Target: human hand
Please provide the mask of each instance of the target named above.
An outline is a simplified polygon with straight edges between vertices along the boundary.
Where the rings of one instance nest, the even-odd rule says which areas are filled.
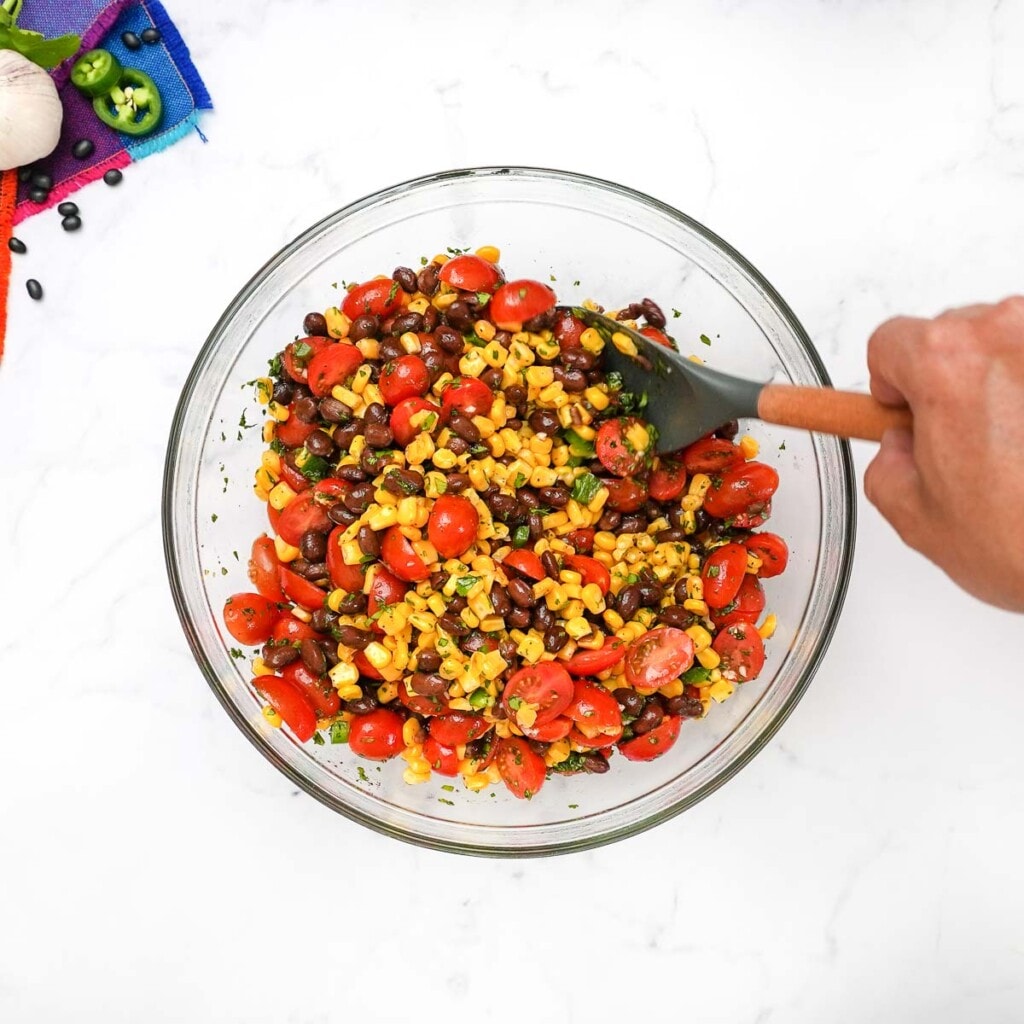
[[[1024,536],[1019,523],[1024,504],[1024,297],[1013,297],[994,305],[977,305],[949,311],[934,319],[899,317],[880,325],[868,342],[871,393],[886,405],[909,405],[914,415],[914,432],[889,430],[864,476],[865,494],[907,543],[934,562],[967,591],[987,602],[1013,611],[1024,611]]]

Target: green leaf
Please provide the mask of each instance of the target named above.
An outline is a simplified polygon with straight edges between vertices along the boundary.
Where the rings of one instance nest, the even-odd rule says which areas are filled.
[[[682,681],[687,684],[692,685],[700,685],[707,681],[710,675],[710,670],[707,669],[700,665],[694,665],[682,675]]]
[[[589,505],[600,489],[602,485],[601,481],[590,472],[586,472],[575,480],[571,494],[572,499],[581,505]]]
[[[637,414],[643,411],[646,407],[648,403],[648,396],[645,392],[638,395],[632,392],[623,391],[618,395],[618,400],[623,411],[628,414]]]
[[[325,740],[320,732],[315,732],[313,738],[314,744],[320,746],[325,745]]]
[[[77,52],[81,42],[80,37],[76,35],[67,35],[48,40],[36,32],[16,28],[13,23],[17,17],[16,12],[8,25],[0,25],[0,49],[9,49],[19,53],[34,63],[46,69],[53,68]]]
[[[526,483],[528,479],[526,475],[522,473],[517,473],[514,483],[514,489],[518,490],[523,487]]]
[[[595,454],[595,449],[593,444],[583,438],[575,431],[571,429],[565,429],[564,434],[565,441],[569,445],[572,455],[584,458],[593,458]]]
[[[712,342],[708,336],[704,334],[700,334],[700,340],[704,345],[711,346]]]
[[[328,461],[321,457],[310,454],[308,458],[300,468],[302,475],[308,480],[314,483],[318,483],[331,474],[332,467]]]
[[[332,744],[342,744],[348,742],[350,727],[348,721],[336,721],[331,725],[330,732],[330,740]]]
[[[456,585],[456,591],[459,596],[467,597],[472,589],[479,581],[481,577],[473,576],[465,576],[458,579]]]
[[[490,301],[491,297],[490,293],[482,291],[476,293],[478,306],[482,309]]]

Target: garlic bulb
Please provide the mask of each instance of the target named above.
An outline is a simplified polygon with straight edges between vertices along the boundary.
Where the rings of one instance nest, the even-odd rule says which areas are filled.
[[[58,143],[63,117],[63,110],[55,85],[46,71],[12,50],[0,50],[0,171],[26,166],[52,153]]]

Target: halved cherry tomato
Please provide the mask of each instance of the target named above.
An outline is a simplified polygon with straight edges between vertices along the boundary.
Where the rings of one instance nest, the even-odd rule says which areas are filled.
[[[466,291],[493,293],[503,280],[501,272],[495,265],[475,255],[464,254],[455,257],[442,266],[438,274],[439,279],[454,288]]]
[[[279,576],[282,588],[289,600],[309,611],[322,607],[327,595],[325,591],[291,570],[286,565],[282,565],[279,570]]]
[[[274,438],[289,448],[295,448],[304,444],[307,439],[317,428],[316,423],[306,423],[299,419],[292,411],[288,419],[283,422],[275,422]]]
[[[326,532],[331,525],[324,506],[315,501],[313,491],[307,491],[297,495],[283,510],[277,525],[277,531],[280,537],[290,545],[298,547],[301,541],[302,535],[308,531]]]
[[[347,293],[342,305],[342,310],[351,321],[362,315],[371,314],[381,318],[387,317],[401,308],[403,292],[397,282],[389,278],[379,278],[356,286]]]
[[[667,752],[675,743],[678,738],[682,719],[678,716],[665,716],[658,726],[646,733],[620,744],[618,750],[628,761],[650,761]]]
[[[580,573],[584,586],[593,583],[597,584],[604,596],[608,593],[611,583],[611,577],[608,569],[596,559],[583,555],[564,555],[563,564],[565,568]]]
[[[586,327],[583,321],[578,318],[568,310],[558,310],[553,328],[553,333],[561,349],[565,350],[579,348],[581,344],[580,338]]]
[[[329,575],[333,586],[351,593],[357,593],[362,591],[364,583],[366,566],[362,564],[349,564],[344,561],[341,546],[341,540],[346,528],[339,525],[334,528],[328,538],[326,560]]]
[[[396,525],[388,528],[385,532],[380,546],[381,558],[394,575],[400,580],[407,582],[417,582],[427,579],[431,574],[426,565],[416,552],[411,543],[401,531],[401,527]]]
[[[622,478],[602,481],[609,493],[607,501],[608,508],[614,511],[622,513],[632,513],[642,508],[648,498],[648,489],[640,482],[630,478]]]
[[[627,650],[625,662],[625,671],[627,682],[642,694],[649,694],[680,677],[692,664],[694,657],[694,645],[689,635],[682,630],[674,627],[650,630],[632,642]]]
[[[398,754],[405,746],[402,734],[404,722],[404,718],[396,712],[385,708],[378,708],[365,715],[356,716],[350,723],[349,744],[352,750],[362,757],[377,760],[386,760]]]
[[[779,486],[779,476],[774,468],[759,462],[746,462],[729,469],[719,477],[713,477],[711,486],[705,496],[703,507],[708,514],[717,518],[732,517],[744,512],[754,515],[761,513]]]
[[[574,547],[577,553],[587,553],[593,550],[595,531],[592,527],[583,527],[572,531],[565,537],[566,541]]]
[[[770,500],[760,505],[754,506],[731,517],[731,525],[737,529],[746,530],[756,529],[763,525],[771,516],[772,510],[772,504]]]
[[[363,651],[356,651],[352,658],[352,663],[358,670],[360,675],[369,679],[379,681],[383,681],[383,676],[379,670],[370,662]],[[400,694],[404,686],[399,685],[399,690]]]
[[[315,500],[328,508],[349,493],[353,485],[343,480],[334,477],[330,477],[316,483],[313,488]]]
[[[730,603],[737,595],[745,575],[748,553],[746,548],[736,543],[728,543],[714,549],[706,560],[702,572],[704,601],[713,609],[719,609]]]
[[[301,690],[321,719],[336,715],[340,708],[340,698],[328,679],[319,677],[310,671],[301,660],[296,660],[281,670],[281,677]]]
[[[623,640],[616,638],[606,638],[603,646],[595,650],[578,649],[569,659],[566,663],[566,667],[570,674],[578,676],[584,676],[595,675],[618,664],[626,655],[626,645]]]
[[[269,524],[275,535],[278,534],[278,525],[281,515],[281,511],[277,510],[268,502],[266,505]]]
[[[429,541],[444,559],[461,557],[476,540],[479,526],[479,514],[469,499],[458,495],[449,495],[445,494],[436,500],[430,513],[427,527]]]
[[[276,603],[259,593],[243,593],[235,594],[228,598],[223,608],[223,617],[226,628],[233,638],[246,645],[262,644],[270,638],[275,623],[280,613]]]
[[[789,552],[786,542],[778,535],[768,532],[751,534],[742,542],[747,549],[761,559],[762,563],[757,575],[762,579],[778,576],[787,568]]]
[[[368,595],[368,601],[367,614],[372,616],[386,606],[397,603],[403,599],[408,588],[406,584],[381,565],[376,565]],[[375,621],[374,626],[378,631],[382,631]]]
[[[316,732],[317,714],[299,688],[279,677],[266,675],[254,679],[253,684],[256,690],[273,708],[292,731],[300,742],[308,742]]]
[[[656,501],[665,502],[674,501],[681,496],[686,487],[687,477],[685,468],[678,462],[666,459],[661,459],[657,468],[652,473],[648,482],[648,489],[650,497]]]
[[[543,786],[546,776],[546,766],[544,760],[531,748],[526,740],[520,737],[512,736],[497,741],[496,762],[501,776],[507,787],[518,799],[531,799]]]
[[[248,566],[249,578],[259,593],[271,601],[284,602],[284,596],[280,583],[278,572],[279,563],[274,542],[263,533],[254,541]]]
[[[300,339],[287,345],[282,354],[282,365],[288,375],[294,380],[305,384],[307,378],[307,368],[316,355],[332,343],[328,338],[317,336]]]
[[[623,726],[621,710],[615,697],[604,687],[586,680],[576,680],[572,702],[565,712],[574,722],[578,731],[592,740],[601,736],[613,736],[617,739],[621,735]]]
[[[429,733],[440,743],[454,747],[471,742],[487,732],[492,726],[481,715],[461,712],[450,712],[450,713],[432,718],[428,726]]]
[[[404,682],[398,682],[397,687],[399,701],[410,710],[423,717],[429,717],[447,713],[449,697],[445,694],[438,696],[428,696],[410,692]]]
[[[712,612],[712,618],[716,626],[721,629],[736,622],[743,621],[755,624],[763,611],[766,603],[763,588],[757,576],[746,572],[737,594],[731,602],[720,609]]]
[[[307,374],[310,391],[319,398],[328,396],[334,386],[345,384],[363,362],[363,355],[355,345],[345,342],[338,342],[319,351],[309,363]]]
[[[387,405],[394,407],[404,400],[425,395],[430,386],[430,374],[424,362],[418,355],[408,354],[386,362],[381,371],[378,386]]]
[[[639,329],[639,333],[645,337],[667,348],[675,349],[675,347],[665,333],[660,330],[649,325],[645,325]]]
[[[688,473],[692,475],[698,473],[716,475],[744,461],[744,456],[739,447],[729,440],[713,437],[704,437],[683,450],[683,462]]]
[[[281,459],[280,468],[280,475],[282,480],[286,483],[297,493],[310,489],[310,481],[295,467],[291,463],[287,457]]]
[[[568,736],[572,728],[572,720],[564,716],[559,716],[541,725],[535,725],[531,727],[518,726],[526,737],[540,742],[553,743]]]
[[[640,450],[630,437],[631,433],[641,433],[645,436],[649,436],[641,420],[631,417],[623,417],[607,420],[601,424],[596,436],[596,453],[603,466],[610,472],[621,477],[627,477],[639,472],[643,467],[649,443]]]
[[[511,329],[553,308],[556,302],[556,296],[553,290],[543,283],[527,279],[511,281],[502,286],[495,292],[490,304],[490,317],[500,328]]]
[[[755,679],[760,673],[764,665],[765,653],[762,639],[753,624],[748,622],[737,622],[728,626],[717,634],[712,646],[721,658],[720,669],[724,678],[737,682],[745,682]]]
[[[299,644],[303,639],[321,639],[324,635],[313,629],[309,624],[298,619],[287,611],[276,622],[272,631],[272,640],[279,645],[283,643]]]
[[[453,777],[457,775],[460,761],[457,750],[453,747],[442,744],[429,734],[422,744],[423,756],[429,764],[432,770],[441,775]]]
[[[518,716],[524,705],[529,705],[537,714],[532,726],[540,726],[550,721],[563,713],[573,699],[573,682],[567,670],[556,662],[539,662],[535,665],[526,666],[513,673],[506,683],[502,695],[502,704],[509,716],[518,722]]]
[[[394,409],[390,418],[390,427],[397,443],[403,446],[407,445],[422,431],[429,432],[436,424],[441,411],[435,404],[422,397],[412,397],[403,400]],[[411,421],[416,413],[427,412],[433,414],[433,421],[429,416],[425,417],[424,422],[418,426],[413,425]]]
[[[449,417],[453,409],[457,409],[466,416],[471,418],[477,415],[487,416],[493,404],[494,396],[490,389],[480,379],[468,377],[459,377],[447,386],[442,393],[442,407],[445,418]]]
[[[545,578],[546,573],[539,557],[533,551],[524,548],[511,550],[505,557],[502,564],[515,570],[522,575],[538,581]]]

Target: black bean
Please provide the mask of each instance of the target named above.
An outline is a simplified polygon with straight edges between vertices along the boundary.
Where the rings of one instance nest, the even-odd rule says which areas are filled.
[[[630,303],[619,311],[616,315],[616,319],[620,321],[629,320],[638,320],[643,314],[643,307],[638,303]]]
[[[380,556],[380,542],[376,532],[368,525],[365,524],[359,527],[356,539],[361,551],[366,555],[376,558]]]
[[[468,601],[466,597],[457,594],[448,599],[448,610],[455,613],[459,613],[468,606]]]
[[[460,331],[468,331],[472,329],[474,322],[474,317],[467,303],[462,300],[456,300],[444,312],[445,319],[449,325]]]
[[[554,320],[555,312],[553,308],[539,314],[523,323],[523,329],[531,333],[538,333],[551,327]]]
[[[481,438],[480,430],[470,418],[453,409],[450,418],[450,427],[453,432],[469,444],[475,444],[480,442]]]
[[[72,148],[72,154],[76,160],[85,160],[92,156],[95,150],[95,146],[91,139],[83,138],[77,141]]]
[[[664,717],[663,707],[659,703],[648,702],[641,713],[632,724],[633,731],[637,735],[643,735],[649,732],[660,724]]]
[[[416,274],[411,268],[400,266],[395,268],[392,275],[393,280],[397,281],[402,290],[409,294],[414,294],[417,290],[417,279]]]
[[[380,330],[381,336],[387,336],[391,334],[396,313],[395,314],[384,319],[381,323]]]
[[[695,532],[701,532],[709,528],[712,524],[711,516],[702,508],[696,511],[695,516]]]
[[[426,673],[435,672],[441,665],[442,659],[436,650],[427,649],[418,652],[416,655],[416,664],[418,670]]]
[[[359,462],[360,466],[367,474],[369,478],[375,477],[393,462],[395,452],[382,449],[376,449],[368,445],[361,454]]]
[[[608,511],[603,513],[598,523],[598,528],[603,531],[609,532],[613,532],[617,531],[621,523],[622,517],[620,513],[613,511]]]
[[[320,401],[318,409],[320,417],[330,423],[342,423],[351,420],[353,414],[351,408],[344,403],[328,395]]]
[[[506,663],[510,665],[515,665],[517,660],[517,646],[515,641],[508,637],[499,641],[498,652]]]
[[[138,35],[130,31],[125,31],[121,37],[123,44],[130,50],[135,51],[140,49],[142,45],[142,42]]]
[[[677,528],[682,529],[683,525],[683,521],[684,511],[678,507],[674,507],[669,510],[668,515],[669,520],[673,528]]]
[[[393,443],[394,439],[392,431],[386,424],[380,423],[368,423],[365,428],[364,432],[367,445],[372,448],[379,449],[384,449],[390,447]]]
[[[408,332],[412,332],[417,333],[423,330],[424,324],[422,314],[411,312],[397,316],[394,321],[392,326],[391,333],[398,336]]]
[[[300,655],[298,649],[290,644],[280,645],[268,645],[264,646],[262,654],[264,662],[270,669],[279,670],[298,659]]]
[[[29,182],[34,172],[32,168],[27,166],[19,169],[18,174],[18,179],[19,183],[24,184]]]
[[[658,610],[658,617],[661,622],[667,625],[682,629],[688,629],[699,621],[698,616],[679,605],[671,605]]]
[[[718,437],[729,440],[733,440],[738,433],[739,429],[739,425],[737,420],[730,420],[725,424],[718,428],[715,432]]]
[[[383,480],[383,488],[393,494],[400,496],[408,496],[416,494],[423,490],[424,480],[421,474],[413,470],[399,468],[395,468],[388,471]]]
[[[551,551],[547,549],[540,557],[541,562],[547,576],[556,581],[558,581],[561,569],[557,556]]]
[[[322,639],[318,641],[320,646],[324,653],[328,668],[331,668],[339,663],[340,659],[338,656],[336,643],[329,639]]]
[[[527,508],[532,510],[540,507],[541,503],[538,493],[533,489],[525,487],[517,490],[517,499]]]
[[[644,705],[644,698],[633,689],[626,687],[621,687],[613,691],[613,695],[622,708],[624,713],[629,716],[634,718],[642,712]]]
[[[300,656],[307,669],[319,677],[327,671],[327,661],[324,651],[316,641],[308,637],[302,640],[300,647]]]
[[[556,508],[562,508],[567,505],[571,495],[568,489],[561,485],[542,487],[539,491],[539,498],[543,504]]]
[[[460,617],[453,614],[447,613],[437,619],[438,626],[451,635],[457,637],[462,637],[468,635],[471,630]]]
[[[620,523],[619,531],[622,533],[640,533],[646,531],[646,517],[639,515],[629,514],[623,516]]]
[[[123,174],[120,170],[115,168],[107,171],[104,175],[103,178],[104,183],[112,187],[119,185],[123,179]]]
[[[601,370],[595,369],[587,372],[587,376],[588,384],[593,385],[598,385],[604,381],[604,376]]]
[[[324,633],[329,633],[339,618],[337,614],[328,608],[321,606],[311,613],[310,625],[314,630]]]
[[[514,384],[505,389],[505,396],[507,404],[519,407],[525,404],[527,400],[528,394],[527,390],[522,385]]]
[[[554,436],[560,428],[560,424],[557,416],[553,411],[537,409],[529,416],[528,421],[530,428],[537,434],[543,433],[549,436]]]
[[[528,628],[531,624],[533,616],[529,608],[523,607],[516,607],[509,612],[506,618],[506,622],[509,628],[524,629]]]
[[[334,452],[335,446],[331,436],[326,433],[322,430],[318,429],[313,432],[306,440],[305,445],[308,451],[314,455],[324,458],[328,457]]]
[[[548,628],[544,637],[544,647],[547,652],[552,653],[556,653],[564,648],[568,642],[569,638],[568,634],[563,626],[557,623]]]
[[[699,699],[683,695],[680,696],[668,699],[665,708],[666,712],[670,715],[690,718],[703,716],[703,705]]]
[[[436,263],[431,263],[421,269],[417,275],[417,284],[418,290],[427,296],[432,296],[436,291],[438,287],[438,277],[440,266]]]
[[[365,411],[364,416],[366,424],[385,424],[389,421],[389,416],[385,406],[380,403],[374,402],[369,405]]]
[[[294,386],[292,382],[283,378],[282,380],[275,381],[272,394],[272,399],[282,405],[288,405],[292,402],[294,395]]]
[[[512,601],[519,607],[525,609],[531,609],[536,605],[537,600],[529,583],[522,579],[518,578],[511,578],[508,584],[508,594]]]
[[[430,574],[429,580],[432,590],[438,591],[442,590],[444,586],[450,578],[450,574],[444,570],[436,570]]]
[[[328,580],[329,576],[326,564],[322,561],[316,562],[309,561],[303,558],[300,558],[291,563],[290,568],[311,582],[324,582]]]
[[[465,653],[470,654],[488,649],[492,642],[482,633],[478,631],[472,631],[468,636],[460,640],[459,645],[461,650]]]
[[[317,420],[319,412],[319,406],[315,399],[307,395],[303,395],[302,397],[295,399],[292,411],[296,418],[305,423],[312,423]]]
[[[58,214],[64,217],[68,217],[78,215],[80,211],[76,203],[70,201],[61,203],[57,209]]]
[[[29,191],[29,198],[33,203],[40,204],[45,203],[49,197],[49,193],[47,190],[37,187],[32,187]]]
[[[570,348],[561,350],[560,356],[561,362],[567,367],[580,370],[585,372],[593,369],[595,361],[594,355],[585,349],[581,348]]]
[[[657,520],[662,514],[662,510],[659,504],[655,501],[651,499],[648,499],[643,506],[643,511],[649,520]]]
[[[418,694],[429,697],[440,697],[446,693],[449,685],[440,675],[424,671],[418,671],[411,674],[408,681],[411,689]]]
[[[444,373],[447,372],[447,362],[444,353],[436,350],[431,349],[422,351],[420,355],[429,373],[431,385]]]
[[[663,530],[656,535],[656,539],[658,543],[682,542],[686,540],[686,534],[684,529],[674,527],[669,529]]]
[[[327,538],[325,533],[314,530],[309,530],[302,534],[299,547],[302,557],[310,562],[321,562],[325,559],[327,551]]]
[[[307,336],[316,337],[327,337],[329,332],[325,316],[319,312],[311,312],[304,317],[303,328]]]
[[[377,709],[380,705],[379,701],[376,696],[375,692],[368,686],[364,688],[363,696],[356,700],[343,702],[343,708],[352,714],[358,716],[366,715]]]
[[[359,518],[358,514],[350,511],[339,502],[333,505],[328,509],[327,514],[331,522],[337,525],[350,525]]]
[[[363,650],[374,638],[374,634],[369,631],[363,630],[351,625],[343,625],[334,630],[337,641],[347,647],[357,650]]]
[[[485,502],[495,517],[504,522],[512,522],[522,519],[526,513],[515,497],[501,493],[489,495]]]
[[[450,492],[454,494],[458,494],[470,488],[471,482],[467,474],[458,472],[451,472],[446,475],[446,492]]]
[[[437,309],[431,305],[422,314],[424,322],[423,330],[428,333],[433,333],[438,326],[440,319]]]
[[[659,330],[663,330],[666,326],[666,319],[660,307],[651,299],[646,297],[640,302],[644,317],[649,325]]]
[[[532,625],[538,632],[545,633],[557,620],[554,612],[547,607],[546,603],[542,603],[535,608],[533,615],[533,620]]]
[[[593,774],[603,774],[609,770],[609,764],[607,759],[602,755],[598,753],[588,753],[581,756],[581,762],[586,772]]]
[[[565,392],[576,393],[584,391],[588,385],[586,374],[582,370],[574,369],[567,369],[557,365],[554,369],[554,380],[562,384]]]
[[[141,38],[143,42],[151,45],[160,42],[162,37],[158,29],[154,27],[150,27],[141,32]]]
[[[11,251],[16,254],[24,254],[28,252],[27,247],[23,241],[16,237],[11,237],[8,242],[8,246]]]
[[[544,533],[543,518],[539,512],[532,510],[529,515],[528,519],[529,533],[530,540],[535,541],[539,540]]]
[[[342,500],[346,508],[355,513],[362,514],[372,504],[375,488],[371,483],[365,482],[353,486],[347,494],[343,495]]]
[[[375,337],[380,327],[379,320],[375,315],[369,314],[364,314],[355,318],[352,322],[350,326],[347,340],[353,343],[366,338]]]
[[[664,598],[664,589],[659,584],[644,582],[639,585],[639,590],[641,601],[644,607],[649,607],[657,604]]]
[[[499,390],[503,377],[503,373],[501,369],[491,367],[482,372],[479,379],[490,389],[493,391]]]
[[[38,172],[33,175],[31,180],[34,187],[48,192],[52,190],[53,186],[53,181],[52,176],[44,172]]]
[[[621,590],[616,599],[616,609],[621,617],[626,621],[630,621],[639,609],[641,602],[640,587],[636,584],[631,584]]]
[[[513,607],[506,589],[497,584],[493,584],[490,594],[490,599],[496,614],[504,618]]]
[[[367,476],[363,470],[356,466],[350,465],[341,467],[336,474],[339,478],[353,484],[363,483],[367,480]]]
[[[31,299],[38,301],[42,299],[43,295],[43,289],[40,283],[34,279],[29,279],[26,283],[27,291]]]
[[[447,448],[453,453],[458,456],[465,454],[470,451],[470,443],[461,437],[455,436],[448,441]]]

